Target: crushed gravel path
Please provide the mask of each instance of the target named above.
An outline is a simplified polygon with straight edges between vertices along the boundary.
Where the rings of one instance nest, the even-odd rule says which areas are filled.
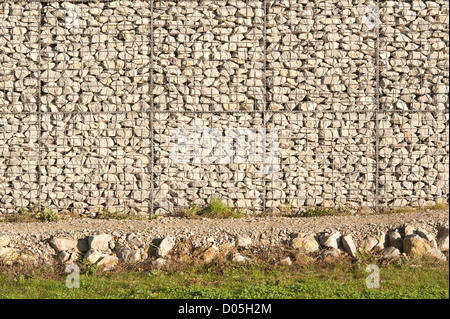
[[[334,229],[338,230],[343,234],[351,234],[356,240],[368,235],[374,235],[408,224],[416,224],[435,234],[440,226],[449,224],[449,211],[427,211],[381,215],[353,216],[296,217],[292,218],[284,217],[248,217],[236,219],[191,219],[171,217],[165,217],[161,219],[149,220],[106,220],[84,219],[64,220],[56,222],[10,223],[0,224],[0,235],[5,234],[16,236],[33,237],[37,239],[47,238],[51,236],[79,238],[85,236],[102,233],[110,233],[116,236],[120,237],[130,233],[139,234],[153,238],[163,238],[169,235],[179,237],[199,237],[203,243],[213,241],[217,243],[225,242],[240,235],[250,236],[257,242],[262,239],[270,240],[272,244],[299,232],[314,233]]]

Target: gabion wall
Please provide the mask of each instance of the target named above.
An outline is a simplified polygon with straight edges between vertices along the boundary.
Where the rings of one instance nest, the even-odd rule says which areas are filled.
[[[102,209],[160,213],[207,202],[213,196],[221,197],[236,207],[262,211],[288,203],[295,209],[318,206],[374,207],[426,206],[449,200],[449,32],[448,0],[407,0],[385,1],[348,0],[183,0],[112,1],[0,0],[0,213],[9,213],[38,204],[60,211],[91,214]],[[180,129],[187,133],[184,145],[190,150],[195,149],[195,137],[203,145],[218,146],[226,137],[232,146],[200,158],[190,151],[178,158],[172,156],[180,144]],[[249,138],[243,145],[238,143],[240,132],[262,132],[257,143]],[[274,170],[268,170],[264,158],[269,149],[276,158]],[[264,160],[249,156],[253,147]]]

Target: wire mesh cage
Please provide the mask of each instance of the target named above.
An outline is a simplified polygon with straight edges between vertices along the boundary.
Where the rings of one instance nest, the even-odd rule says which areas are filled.
[[[12,213],[38,205],[64,212],[93,215],[103,210],[134,212],[142,214],[175,212],[196,205],[205,205],[216,195],[231,206],[251,212],[274,211],[283,207],[299,211],[312,207],[337,207],[383,209],[448,203],[449,185],[449,104],[448,100],[449,70],[448,1],[288,0],[168,0],[115,1],[98,0],[1,0],[0,5],[0,213]]]

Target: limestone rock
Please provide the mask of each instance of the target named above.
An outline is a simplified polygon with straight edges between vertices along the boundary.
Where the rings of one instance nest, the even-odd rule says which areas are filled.
[[[111,235],[107,234],[99,234],[101,235],[88,236],[88,241],[90,249],[94,249],[100,251],[106,251],[110,249],[110,243],[113,239]]]
[[[361,242],[359,246],[359,250],[364,252],[368,252],[372,251],[373,248],[377,246],[378,242],[378,241],[375,237],[367,236]]]
[[[292,239],[291,244],[293,248],[306,253],[312,253],[317,251],[320,250],[320,246],[316,239],[314,234],[299,233],[296,237]]]
[[[238,236],[237,241],[237,246],[240,247],[247,249],[248,248],[252,245],[252,241],[251,237],[247,236]]]
[[[384,249],[383,249],[381,253],[382,257],[386,259],[390,259],[394,258],[398,256],[400,256],[401,252],[398,248],[392,247],[388,247]]]
[[[163,257],[167,256],[174,247],[176,242],[174,237],[170,236],[166,236],[161,242],[157,251],[157,256],[162,257]]]
[[[339,249],[332,248],[334,249],[330,249],[323,251],[320,255],[320,257],[321,259],[334,258],[341,256],[342,253],[343,252]]]
[[[232,260],[239,263],[244,263],[249,262],[249,258],[244,256],[243,255],[239,253],[235,253],[235,254]]]
[[[413,235],[406,237],[403,242],[403,249],[406,254],[414,258],[419,258],[428,255],[431,248],[427,242],[424,239],[417,235]]]
[[[438,237],[437,244],[439,249],[443,251],[448,251],[449,249],[449,228],[447,227],[441,227],[438,232]]]
[[[286,258],[280,260],[280,264],[283,265],[288,266],[292,265],[292,261],[291,261],[290,257],[286,257]]]
[[[347,235],[342,237],[342,244],[345,251],[352,257],[356,257],[356,253],[357,251],[356,246],[353,240],[351,235]]]
[[[85,254],[84,258],[89,264],[93,264],[97,263],[100,259],[106,257],[106,254],[104,254],[94,249],[91,249]]]
[[[110,270],[114,269],[117,264],[118,264],[119,260],[116,256],[108,256],[110,255],[103,257],[97,264],[98,267],[103,269],[104,270]]]
[[[56,252],[67,251],[72,251],[76,250],[78,246],[78,242],[76,240],[61,238],[53,237],[49,240],[49,244],[54,248]]]
[[[1,235],[0,238],[0,247],[4,247],[9,245],[10,241],[10,237],[7,235]]]
[[[153,267],[154,267],[158,269],[160,269],[167,264],[167,260],[163,258],[158,258],[152,262]]]
[[[219,253],[219,249],[213,246],[208,248],[202,253],[201,257],[204,262],[208,263],[212,261],[218,254]]]
[[[4,247],[0,247],[0,261],[2,262],[6,265],[12,265],[20,260],[20,250],[19,250],[15,248]]]
[[[400,233],[396,231],[391,231],[388,233],[389,245],[390,247],[394,247],[401,250],[403,246],[403,239]]]
[[[340,247],[341,241],[341,236],[340,232],[336,231],[335,232],[329,233],[324,233],[319,236],[319,239],[320,243],[323,247],[337,249]]]

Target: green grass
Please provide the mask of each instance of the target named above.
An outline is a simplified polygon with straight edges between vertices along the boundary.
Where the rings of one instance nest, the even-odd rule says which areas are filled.
[[[103,210],[97,213],[95,217],[95,219],[101,219],[128,220],[142,220],[153,219],[157,217],[155,215],[151,215],[150,217],[142,215],[139,214],[133,211],[131,211],[127,213],[123,211],[119,210],[114,211],[110,211],[106,209],[103,209]]]
[[[48,222],[54,221],[58,221],[60,218],[58,214],[52,210],[47,208],[48,207],[44,207],[43,209],[39,211],[35,214],[35,218],[42,221],[50,221]]]
[[[281,215],[286,216],[292,216],[293,214],[292,209],[294,198],[293,198],[289,201],[287,201],[279,207],[279,208]]]
[[[0,221],[5,223],[10,222],[29,222],[46,221],[51,222],[60,220],[61,218],[57,213],[50,209],[46,207],[40,207],[39,205],[35,205],[32,209],[28,210],[24,208],[20,208],[16,214],[7,215],[0,217]]]
[[[221,199],[216,197],[212,197],[209,204],[205,207],[201,207],[198,205],[193,205],[189,208],[181,212],[181,217],[196,218],[216,218],[220,219],[225,218],[237,218],[245,216],[242,211],[238,209],[229,206],[226,202]]]
[[[344,207],[316,207],[314,208],[309,208],[305,211],[301,212],[300,215],[302,217],[310,217],[329,216],[346,216],[350,215],[350,211],[348,208]]]
[[[245,216],[244,212],[240,209],[229,206],[226,202],[221,199],[216,197],[212,197],[209,204],[205,206],[201,206],[196,204],[176,214],[181,217],[194,218],[239,218]],[[293,203],[294,198],[279,206],[279,213],[275,213],[276,216],[295,217],[345,216],[351,215],[350,209],[344,206],[334,207],[318,207],[308,208],[303,211],[293,211]],[[61,215],[46,207],[39,208],[38,204],[31,209],[20,208],[16,214],[8,214],[0,217],[0,222],[6,223],[13,222],[57,221],[65,218],[65,216]],[[104,209],[95,215],[95,219],[134,220],[148,220],[160,218],[160,216],[153,214],[149,216],[140,214],[132,210],[128,212],[120,211],[111,211]],[[403,207],[394,209],[390,208],[386,208],[378,211],[378,214],[391,214],[420,212],[430,210],[449,210],[449,205],[445,203],[439,203],[431,206],[419,207]],[[368,215],[373,214],[365,212],[366,208],[363,207],[359,208],[359,214]],[[263,212],[256,215],[262,217],[275,216],[275,215]]]
[[[291,266],[276,266],[265,262],[249,265],[239,265],[229,262],[225,264],[192,265],[182,269],[174,269],[165,271],[144,267],[126,271],[120,270],[109,273],[103,273],[96,271],[82,271],[80,279],[81,285],[79,289],[70,289],[65,287],[65,274],[63,270],[34,269],[32,273],[27,275],[6,271],[0,272],[0,298],[118,298],[122,299],[151,298],[251,298],[278,298],[285,299],[330,298],[334,299],[387,298],[422,298],[431,299],[448,298],[449,277],[448,264],[429,263],[417,268],[411,261],[380,265],[381,288],[377,289],[368,289],[365,284],[367,262],[374,262],[363,258],[357,262],[346,261],[330,264],[313,263],[308,265],[294,262]]]
[[[420,212],[430,210],[449,210],[449,205],[445,203],[438,203],[430,206],[418,207],[409,207],[409,206],[393,209],[385,209],[380,212],[383,214],[388,214],[405,213],[409,213]]]

